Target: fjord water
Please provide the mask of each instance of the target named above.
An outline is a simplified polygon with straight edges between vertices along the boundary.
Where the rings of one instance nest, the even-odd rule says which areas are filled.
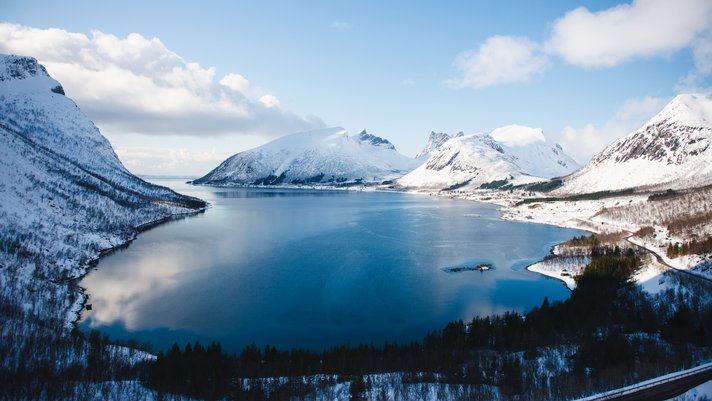
[[[101,330],[112,337],[153,343],[155,350],[164,349],[175,343],[218,341],[228,350],[237,351],[253,342],[261,346],[269,344],[283,348],[300,347],[318,350],[333,345],[419,340],[431,330],[440,329],[449,321],[510,310],[526,311],[547,297],[551,300],[565,299],[569,293],[560,282],[524,270],[525,266],[545,256],[552,245],[580,234],[577,230],[499,220],[497,206],[467,201],[399,193],[280,189],[220,188],[188,185],[176,180],[152,180],[157,183],[206,200],[213,204],[205,213],[163,224],[140,234],[130,246],[101,259],[96,269],[81,280],[93,309],[83,313],[81,328]],[[494,263],[494,271],[449,273],[443,268],[484,263]]]

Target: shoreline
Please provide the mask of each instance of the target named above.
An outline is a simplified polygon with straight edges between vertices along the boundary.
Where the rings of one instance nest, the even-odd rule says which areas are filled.
[[[135,231],[129,239],[122,243],[100,251],[97,257],[87,262],[82,275],[71,280],[68,287],[76,293],[76,300],[68,312],[65,326],[74,330],[79,330],[79,324],[86,307],[90,300],[85,288],[78,285],[98,264],[102,258],[129,247],[134,240],[141,234],[165,223],[191,217],[205,212],[213,206],[207,202],[205,206],[194,211],[174,214],[141,224],[135,227]],[[507,219],[503,213],[504,204],[501,199],[489,198],[494,201],[487,201],[459,196],[459,194],[449,194],[435,192],[382,188],[367,186],[358,188],[354,187],[300,186],[286,186],[282,185],[262,186],[243,186],[196,184],[189,184],[198,187],[259,189],[311,190],[322,191],[351,192],[378,192],[426,196],[454,200],[472,201],[490,205],[494,204],[500,206],[498,220],[513,220],[521,223],[544,224],[566,228],[581,229],[578,227],[543,223],[538,221],[526,220]],[[522,268],[528,271],[561,281],[568,288],[565,281],[557,277],[538,272],[529,268],[545,260],[546,256]],[[557,244],[551,246],[550,254]],[[482,272],[494,269],[493,268],[480,270]]]
[[[542,221],[535,219],[518,219],[508,213],[517,201],[525,198],[514,195],[508,199],[501,196],[509,194],[494,190],[482,190],[478,192],[452,192],[420,190],[403,188],[390,188],[379,185],[355,185],[342,187],[327,185],[301,185],[297,184],[277,185],[248,185],[244,184],[236,185],[195,184],[190,181],[190,185],[220,188],[272,189],[330,191],[377,192],[406,194],[418,196],[428,196],[454,200],[463,200],[498,205],[500,214],[498,218],[502,220],[516,221],[520,223],[541,224],[564,228],[575,229],[591,233],[598,233],[588,228],[575,224],[568,224],[560,222]],[[559,271],[546,271],[535,267],[545,261],[547,256],[555,255],[553,251],[559,243],[552,246],[548,255],[524,267],[523,270],[561,281],[564,286],[571,291],[576,286],[573,277],[569,279],[562,278]]]
[[[643,238],[635,237],[635,233],[642,228],[639,224],[626,221],[611,221],[596,217],[600,210],[615,207],[621,204],[646,203],[649,193],[634,193],[593,200],[567,200],[524,204],[518,203],[528,197],[513,193],[504,193],[493,190],[476,190],[471,192],[457,192],[453,193],[433,192],[429,195],[446,198],[468,200],[499,205],[500,219],[535,224],[542,224],[564,228],[576,229],[592,234],[602,234],[614,232],[627,232],[626,242],[650,255],[652,260],[645,263],[634,276],[635,282],[649,291],[656,292],[660,290],[661,284],[650,281],[661,276],[667,271],[672,271],[709,282],[712,281],[712,273],[699,273],[691,269],[697,264],[685,264],[685,260],[673,260],[667,257],[664,250],[654,244],[650,244]],[[525,270],[561,281],[570,290],[575,288],[574,273],[568,271],[568,265],[557,269],[543,269],[539,267],[548,259],[545,257],[527,266]],[[549,255],[559,258],[555,251],[559,243],[552,247]],[[414,193],[427,194],[428,192],[418,191]],[[562,273],[568,273],[572,276],[562,276]]]
[[[89,297],[86,293],[86,289],[78,284],[98,265],[101,259],[114,253],[128,248],[131,244],[139,235],[165,223],[185,219],[205,212],[212,206],[206,201],[206,205],[191,212],[175,213],[155,220],[140,224],[134,228],[135,231],[128,240],[112,247],[100,250],[99,255],[87,262],[85,266],[77,266],[84,271],[82,274],[68,281],[68,289],[76,295],[76,299],[67,312],[67,317],[64,322],[65,328],[72,330],[79,330],[79,322],[86,307]]]
[[[570,291],[574,290],[576,286],[575,281],[572,276],[567,276],[567,278],[562,278],[562,274],[556,274],[559,272],[552,271],[548,271],[535,267],[542,262],[540,261],[530,265],[525,268],[525,270],[556,280],[560,281],[562,285]]]

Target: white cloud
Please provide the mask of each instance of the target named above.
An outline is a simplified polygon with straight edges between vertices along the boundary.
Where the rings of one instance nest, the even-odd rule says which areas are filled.
[[[694,69],[686,76],[681,79],[676,88],[678,92],[688,93],[692,92],[699,93],[712,94],[712,83],[707,79],[712,73],[712,30],[708,34],[701,37],[696,40],[693,46]]]
[[[699,87],[702,79],[712,74],[712,0],[636,0],[629,4],[623,4],[593,13],[585,7],[573,9],[553,22],[550,37],[541,43],[535,43],[526,38],[517,38],[509,36],[491,36],[477,50],[463,52],[456,57],[454,64],[460,73],[460,77],[447,82],[455,86],[478,88],[527,80],[534,75],[544,71],[553,56],[560,56],[568,63],[584,67],[612,67],[634,59],[670,55],[682,49],[692,48],[696,67],[681,83],[681,87]]]
[[[448,81],[449,84],[458,87],[467,87],[480,88],[495,85],[527,80],[533,75],[543,72],[548,64],[546,57],[542,54],[537,44],[525,38],[506,36],[494,36],[489,38],[475,51],[466,51],[458,55],[454,62],[454,66],[460,71],[461,77],[455,80]]]
[[[697,40],[693,49],[696,72],[702,75],[708,75],[712,73],[712,31],[709,34]]]
[[[219,82],[220,84],[229,88],[237,92],[244,93],[248,93],[252,91],[251,83],[243,76],[239,74],[231,73],[224,76]]]
[[[324,125],[315,117],[303,118],[283,109],[275,96],[251,85],[247,79],[237,73],[230,73],[217,80],[215,68],[205,68],[196,63],[187,62],[169,49],[157,38],[149,39],[133,32],[124,38],[93,30],[90,36],[58,29],[41,29],[0,22],[0,52],[35,56],[64,87],[68,96],[74,99],[96,124],[115,133],[172,134],[199,136],[229,134],[245,134],[272,137]]]
[[[617,65],[636,57],[648,57],[668,54],[689,46],[699,33],[709,29],[712,19],[712,3],[708,0],[638,0],[630,4],[624,4],[594,13],[583,7],[576,8],[554,22],[551,36],[545,46],[548,51],[562,56],[568,63],[588,67],[608,67]]]
[[[626,121],[640,126],[646,121],[650,119],[660,112],[671,99],[647,96],[641,99],[628,99],[619,107],[615,115],[615,118],[620,121]]]
[[[207,149],[198,149],[140,146],[116,146],[115,151],[124,164],[131,170],[140,173],[175,175],[205,173],[216,166],[231,155],[223,150],[219,151],[215,148]]]
[[[565,151],[580,163],[585,163],[594,155],[619,138],[640,128],[643,124],[662,110],[665,105],[670,99],[651,97],[646,97],[641,99],[629,99],[620,106],[612,118],[599,126],[590,123],[578,128],[567,126],[563,128],[559,142]]]
[[[276,108],[280,106],[280,103],[278,99],[274,96],[270,94],[265,94],[259,98],[259,102],[262,103],[265,107],[270,108]]]

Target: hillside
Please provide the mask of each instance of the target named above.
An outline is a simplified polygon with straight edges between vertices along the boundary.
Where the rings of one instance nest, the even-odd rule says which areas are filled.
[[[0,59],[0,165],[3,173],[0,177],[0,310],[2,316],[0,352],[3,356],[0,371],[17,372],[20,366],[28,372],[35,368],[63,370],[71,361],[81,361],[89,348],[69,335],[85,297],[74,281],[85,274],[93,261],[105,251],[130,241],[144,225],[182,214],[193,213],[205,207],[204,202],[146,182],[128,172],[120,162],[109,143],[94,125],[64,93],[62,86],[48,75],[44,67],[33,58],[3,55]]]
[[[442,146],[446,141],[453,137],[460,137],[465,134],[461,131],[456,134],[452,135],[445,133],[439,133],[432,131],[428,138],[426,144],[423,148],[415,157],[418,161],[424,162],[428,160],[436,150]]]
[[[540,130],[519,126],[508,126],[494,131],[490,134],[480,134],[458,135],[451,137],[434,149],[429,150],[431,155],[426,162],[410,173],[397,180],[398,185],[406,188],[431,190],[454,189],[468,190],[482,188],[493,188],[530,183],[568,174],[577,168],[578,164],[566,154],[560,146],[547,144]],[[497,141],[492,134],[502,137],[514,136],[524,131],[528,136],[534,129],[540,136],[539,140],[521,145],[512,143],[508,146]],[[434,142],[431,134],[426,150]]]
[[[677,96],[660,112],[639,129],[619,139],[599,153],[583,168],[566,178],[562,187],[555,192],[561,194],[572,194],[631,188],[652,189],[676,189],[698,187],[712,183],[712,121],[712,98],[690,93]]]

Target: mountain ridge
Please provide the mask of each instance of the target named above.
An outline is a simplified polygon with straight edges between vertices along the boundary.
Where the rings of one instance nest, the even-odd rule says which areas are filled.
[[[570,173],[578,164],[564,152],[559,145],[549,146],[539,129],[513,125],[503,127],[508,134],[517,134],[528,135],[536,131],[541,137],[532,142],[519,146],[506,146],[487,133],[481,133],[452,136],[438,146],[430,150],[431,155],[421,166],[397,180],[397,184],[405,188],[437,190],[448,189],[477,189],[481,187],[498,187],[531,183]],[[433,143],[434,135],[430,135],[426,149]],[[492,132],[504,132],[500,129]]]
[[[452,135],[445,133],[440,133],[433,131],[431,131],[425,146],[415,157],[418,160],[426,161],[432,154],[435,151],[443,144],[448,140],[453,137],[460,137],[465,134],[461,131],[456,134]]]
[[[357,135],[351,135],[341,127],[333,127],[287,135],[255,148],[235,154],[227,159],[206,175],[193,181],[194,184],[229,185],[329,184],[368,183],[378,183],[399,177],[416,166],[417,161],[400,154],[390,141],[362,130]]]
[[[672,99],[661,111],[649,120],[640,128],[618,139],[597,154],[583,168],[564,178],[564,184],[553,193],[578,193],[635,188],[657,189],[662,188],[680,189],[712,184],[712,97],[696,94],[681,94]]]

